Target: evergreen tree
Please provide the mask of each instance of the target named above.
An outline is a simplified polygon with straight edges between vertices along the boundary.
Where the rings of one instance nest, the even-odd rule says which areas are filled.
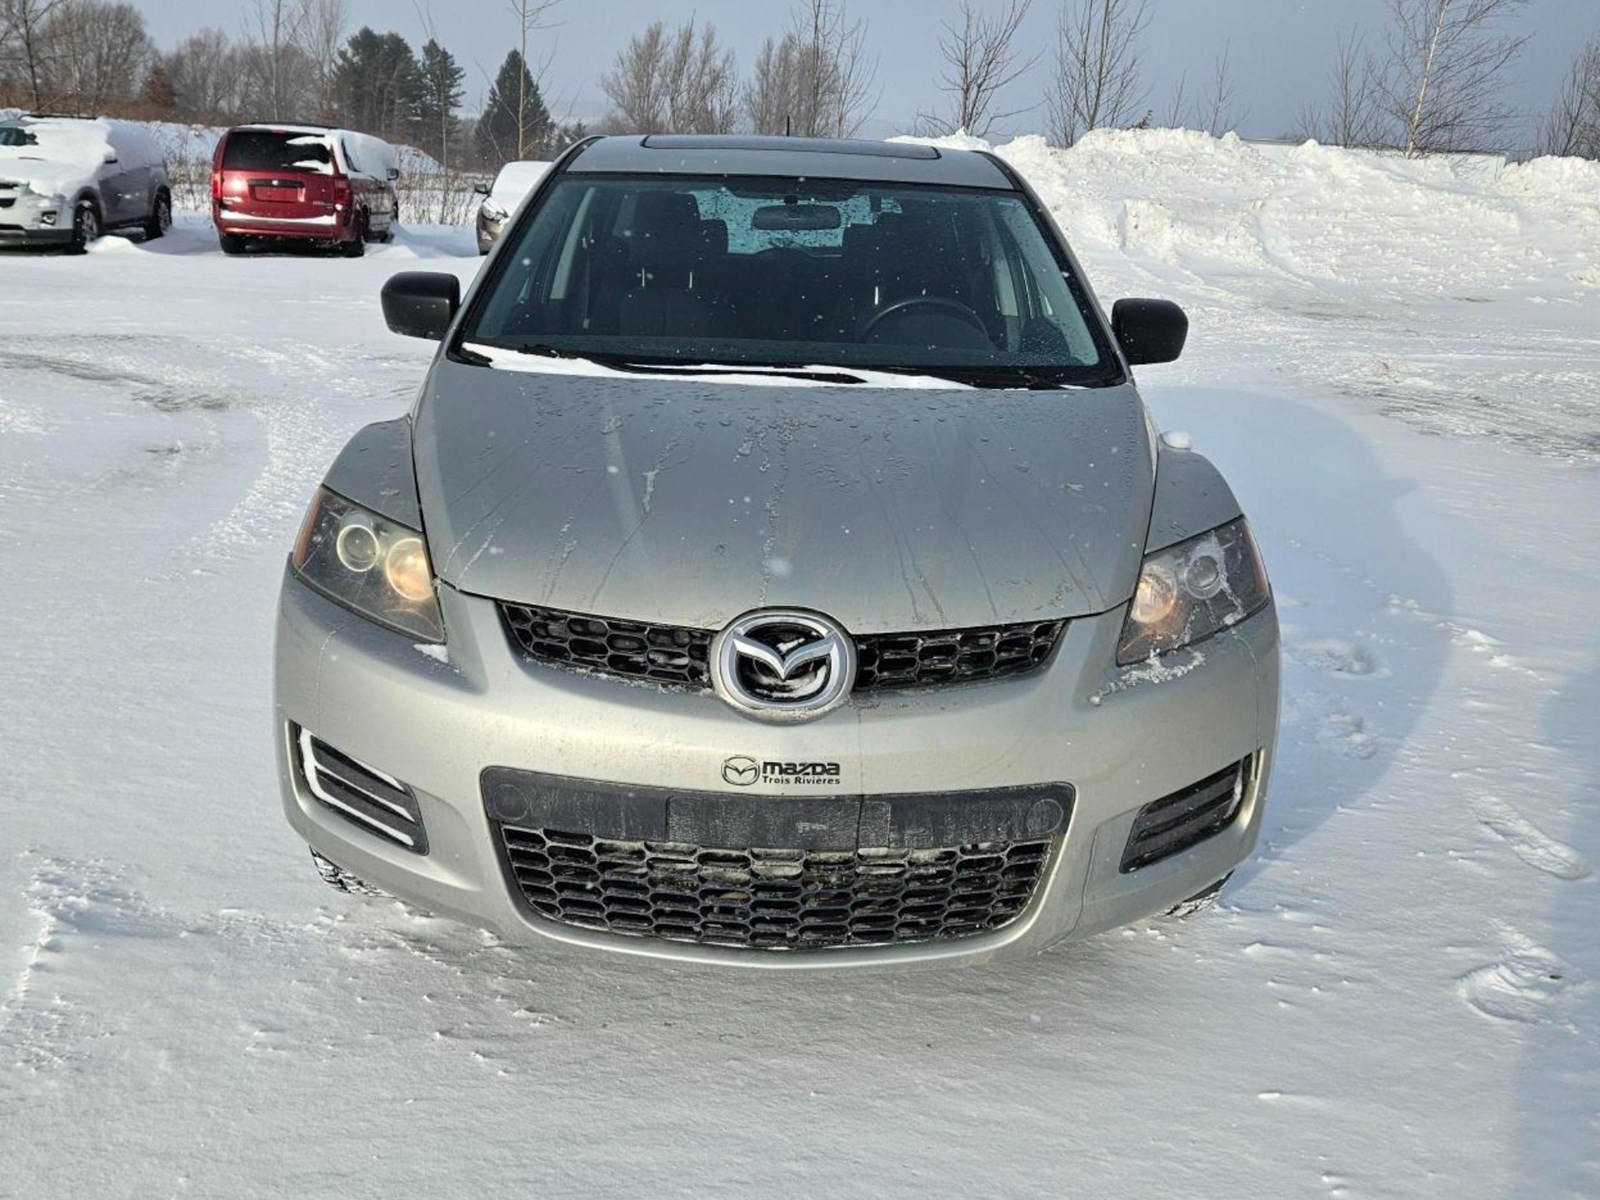
[[[450,165],[452,147],[456,139],[456,113],[464,94],[462,82],[466,73],[457,64],[452,54],[431,37],[423,47],[419,72],[418,103],[419,131],[423,149],[436,156],[441,165]]]
[[[343,123],[354,129],[393,140],[415,140],[419,132],[421,79],[415,55],[406,40],[396,32],[381,34],[365,26],[340,49],[334,69],[334,92]]]
[[[492,165],[518,158],[548,158],[555,131],[554,124],[537,85],[518,51],[511,50],[488,94],[475,134],[476,152],[485,164]]]
[[[173,114],[177,106],[177,95],[162,59],[157,57],[152,63],[147,73],[140,92],[139,101],[140,107],[155,115],[167,117]]]

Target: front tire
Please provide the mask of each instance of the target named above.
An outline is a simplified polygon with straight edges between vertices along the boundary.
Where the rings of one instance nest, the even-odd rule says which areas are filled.
[[[99,213],[93,201],[85,199],[78,202],[74,209],[71,241],[67,248],[67,254],[80,255],[86,252],[88,246],[100,236],[101,229]]]
[[[172,227],[172,208],[170,195],[164,190],[157,193],[150,217],[144,228],[144,236],[146,241],[158,239],[164,236]]]

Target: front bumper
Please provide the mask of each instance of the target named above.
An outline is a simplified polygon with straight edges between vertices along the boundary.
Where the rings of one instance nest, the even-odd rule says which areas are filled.
[[[981,959],[1034,952],[1065,938],[1084,936],[1166,910],[1224,876],[1251,852],[1259,831],[1278,710],[1278,633],[1272,608],[1170,659],[1159,682],[1111,667],[1123,612],[1072,620],[1051,663],[1031,676],[899,693],[851,702],[809,725],[778,727],[744,719],[714,697],[628,684],[526,663],[510,646],[494,602],[439,587],[448,635],[448,661],[333,604],[289,576],[282,590],[277,637],[275,683],[279,767],[287,818],[315,850],[374,885],[426,909],[493,929],[508,941],[533,945],[545,939],[635,955],[761,967],[831,967]],[[734,758],[838,763],[836,794],[882,800],[1065,784],[1071,789],[1070,816],[1026,909],[1003,928],[956,939],[792,952],[730,948],[595,931],[542,919],[519,904],[508,885],[484,796],[485,773],[505,769],[648,788],[723,794],[755,813],[790,809],[817,789],[778,783],[738,787],[724,781],[723,763]],[[420,856],[369,833],[316,800],[297,766],[290,730],[297,727],[412,787],[427,835],[429,853]],[[1140,808],[1244,759],[1252,764],[1249,786],[1233,823],[1196,846],[1127,874],[1121,870],[1123,852]]]
[[[476,220],[476,237],[479,254],[487,254],[502,234],[507,218],[492,218],[480,211]]]
[[[69,244],[73,239],[73,231],[69,228],[64,230],[52,228],[19,228],[0,225],[0,247],[59,246]]]

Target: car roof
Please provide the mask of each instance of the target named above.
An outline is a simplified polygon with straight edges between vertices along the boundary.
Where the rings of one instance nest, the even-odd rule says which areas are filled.
[[[329,135],[341,132],[333,127],[292,122],[256,122],[232,127],[226,132],[255,131],[292,133],[314,135]]]
[[[831,178],[857,181],[1016,190],[1010,176],[988,155],[915,143],[775,137],[653,134],[599,138],[585,147],[565,168],[572,173],[628,173]]]

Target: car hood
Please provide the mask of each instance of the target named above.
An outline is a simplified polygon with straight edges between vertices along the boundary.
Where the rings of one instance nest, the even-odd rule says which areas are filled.
[[[73,193],[94,181],[98,168],[98,162],[67,162],[34,158],[0,158],[0,186],[26,187],[43,196]]]
[[[1090,614],[1126,600],[1136,580],[1153,499],[1153,455],[1143,409],[1133,388],[1015,391],[783,384],[514,371],[464,365],[440,358],[418,403],[413,426],[418,492],[437,576],[464,592],[586,614],[712,629],[755,607],[782,606],[819,610],[857,634],[967,627]]]

